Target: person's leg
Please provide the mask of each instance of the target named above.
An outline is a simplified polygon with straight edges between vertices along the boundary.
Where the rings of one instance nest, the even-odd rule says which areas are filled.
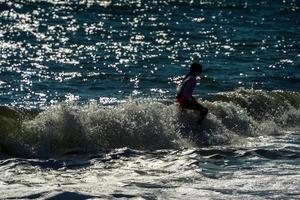
[[[204,118],[205,120],[205,118],[208,113],[208,109],[200,104],[199,102],[198,104],[198,101],[189,100],[185,102],[182,106],[183,108],[192,110],[196,110],[200,112],[200,118],[199,123],[201,123]]]
[[[200,116],[199,123],[200,125],[204,119],[205,119],[207,114],[208,114],[208,109],[197,102],[198,106],[197,104],[197,107],[200,112]]]
[[[201,114],[202,119],[204,119],[208,113],[208,109],[200,104],[198,102],[198,106]]]

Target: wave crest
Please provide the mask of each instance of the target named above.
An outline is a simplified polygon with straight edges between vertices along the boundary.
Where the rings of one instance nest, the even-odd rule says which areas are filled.
[[[197,123],[198,119],[198,113],[194,111],[182,111],[174,104],[168,105],[158,102],[142,100],[130,100],[124,103],[111,107],[104,107],[95,103],[79,106],[69,103],[62,103],[38,113],[30,111],[18,110],[2,106],[0,118],[1,137],[0,147],[2,152],[23,156],[36,157],[47,157],[68,152],[91,152],[124,147],[146,150],[175,148],[227,144],[242,140],[243,137],[280,134],[282,128],[299,127],[300,122],[299,99],[299,93],[278,91],[272,92],[240,89],[232,92],[215,94],[203,103],[209,110],[209,114],[200,127]]]

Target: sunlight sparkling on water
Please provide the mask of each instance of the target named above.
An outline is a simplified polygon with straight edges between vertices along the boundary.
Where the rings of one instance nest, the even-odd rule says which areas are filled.
[[[281,8],[282,17],[276,17],[272,9],[256,18],[252,15],[269,6],[267,2],[248,3],[206,2],[175,3],[171,2],[162,3],[157,1],[149,2],[133,1],[127,5],[122,2],[102,1],[47,1],[43,3],[26,2],[12,3],[8,2],[4,3],[5,7],[1,14],[1,25],[0,36],[1,58],[0,81],[7,83],[1,85],[1,99],[8,104],[11,97],[15,105],[31,105],[30,101],[37,100],[39,92],[47,94],[46,101],[40,102],[39,106],[48,105],[53,99],[64,100],[66,94],[71,92],[77,96],[81,96],[80,101],[86,101],[93,96],[97,98],[103,95],[107,97],[118,96],[119,92],[126,96],[133,94],[147,95],[151,90],[151,84],[158,85],[160,89],[174,92],[176,85],[166,81],[169,77],[177,76],[185,72],[184,67],[193,60],[203,62],[207,68],[206,75],[203,81],[204,88],[210,92],[215,91],[224,91],[237,85],[260,88],[275,88],[279,86],[284,89],[300,75],[295,71],[299,61],[296,56],[299,43],[298,32],[293,25],[298,24],[296,11],[298,7],[295,1],[278,4]],[[106,92],[94,94],[94,84],[101,85],[104,81]],[[90,80],[88,73],[102,73],[107,75]],[[106,78],[111,81],[111,87],[106,87]],[[79,86],[83,86],[85,90],[73,90]],[[61,83],[74,86],[63,88]],[[192,9],[185,9],[190,5]],[[211,88],[210,85],[219,85]],[[273,83],[277,79],[278,83]]]
[[[299,4],[298,0],[268,1],[241,1],[237,0],[197,1],[85,0],[19,0],[15,1],[0,1],[0,198],[7,199],[152,199],[300,199],[299,138],[300,110],[299,67],[300,63]],[[179,110],[175,102],[176,88],[186,73],[191,62],[203,63],[203,74],[199,79],[194,93],[209,110],[207,118],[199,125],[199,113]]]

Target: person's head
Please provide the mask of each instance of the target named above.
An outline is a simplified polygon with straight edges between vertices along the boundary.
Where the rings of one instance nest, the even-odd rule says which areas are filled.
[[[196,75],[200,75],[202,72],[202,65],[198,63],[193,63],[192,65],[191,63],[190,69],[190,73],[192,73]]]

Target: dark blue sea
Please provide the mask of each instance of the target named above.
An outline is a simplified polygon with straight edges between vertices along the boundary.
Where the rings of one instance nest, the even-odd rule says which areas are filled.
[[[139,199],[150,200],[175,199],[300,199],[300,2],[296,0],[197,0],[155,0],[151,1],[133,0],[0,0],[0,199]],[[196,62],[203,64],[203,72],[193,94],[209,111],[206,119],[199,125],[199,113],[189,110],[181,110],[175,102],[177,88],[189,69],[190,64]]]

